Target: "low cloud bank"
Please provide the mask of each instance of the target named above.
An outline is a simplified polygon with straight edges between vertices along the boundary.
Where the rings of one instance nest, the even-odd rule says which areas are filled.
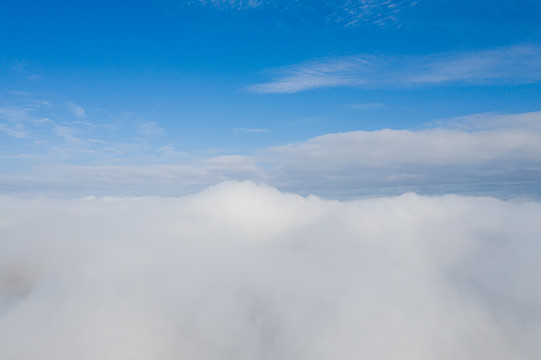
[[[539,359],[541,354],[541,286],[539,282],[541,241],[541,202],[512,203],[494,199],[456,196],[428,197],[408,193],[401,196],[344,202],[287,194],[270,187],[236,182],[223,184],[194,195],[177,198],[92,198],[69,200],[1,198],[0,207],[0,345],[2,358],[23,360],[134,359],[311,359]]]
[[[457,193],[495,196],[502,198],[521,196],[536,198],[541,194],[540,180],[541,172],[541,144],[538,140],[541,132],[541,111],[516,115],[492,115],[482,114],[450,120],[437,127],[419,130],[401,130],[385,129],[374,131],[358,131],[323,135],[298,143],[267,149],[261,155],[261,162],[266,162],[273,167],[268,173],[271,183],[283,189],[307,194],[314,193],[333,198],[344,196],[339,191],[344,188],[347,195],[393,194],[411,191],[433,194]]]
[[[44,161],[41,167],[33,169],[27,173],[0,173],[0,194],[14,196],[39,196],[73,198],[90,195],[143,196],[177,196],[191,194],[225,181],[245,181],[264,182],[281,190],[306,195],[311,194],[334,199],[351,199],[369,196],[396,195],[410,191],[423,194],[436,195],[451,193],[492,196],[502,199],[520,198],[541,199],[541,111],[518,114],[480,114],[445,120],[427,128],[412,130],[383,129],[374,131],[357,131],[327,134],[296,143],[256,150],[246,155],[226,155],[211,157],[186,156],[182,159],[174,158],[151,164],[133,158],[130,166],[121,162],[114,164],[74,165]]]

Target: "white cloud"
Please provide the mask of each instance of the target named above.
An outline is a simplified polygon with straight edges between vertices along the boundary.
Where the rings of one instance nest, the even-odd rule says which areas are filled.
[[[521,114],[480,114],[438,122],[431,127],[414,130],[399,130],[387,129],[328,134],[297,143],[257,150],[246,155],[230,154],[226,156],[198,157],[176,151],[173,144],[155,149],[148,144],[116,144],[81,138],[70,128],[58,128],[65,141],[64,148],[57,145],[48,152],[41,153],[33,160],[43,166],[27,174],[5,173],[0,176],[0,190],[3,194],[22,195],[51,195],[65,197],[92,195],[178,195],[192,193],[226,180],[244,180],[263,181],[281,189],[306,195],[311,193],[330,198],[352,198],[413,191],[428,194],[460,193],[465,194],[482,194],[503,198],[524,197],[539,198],[541,194],[539,183],[541,176],[541,111]],[[66,165],[89,158],[85,166]]]
[[[386,106],[381,103],[376,102],[372,103],[361,103],[353,104],[349,105],[350,108],[362,110],[372,109],[376,109],[385,107]]]
[[[67,164],[97,162],[103,165],[114,163],[128,164],[132,163],[145,164],[151,162],[161,164],[165,162],[172,162],[184,157],[176,151],[172,151],[166,144],[155,144],[150,145],[149,141],[164,134],[164,130],[155,122],[145,122],[138,114],[126,113],[124,118],[111,120],[104,116],[100,119],[88,119],[85,110],[75,103],[65,102],[58,104],[42,100],[31,99],[22,104],[0,107],[0,135],[4,134],[13,138],[4,148],[4,152],[0,155],[0,159],[25,159],[18,164],[21,169],[32,164],[46,165],[51,164]],[[130,134],[131,138],[116,139],[120,131]],[[66,109],[71,110],[67,115]],[[120,130],[119,124],[123,125]]]
[[[31,137],[29,128],[37,127],[39,128],[50,121],[47,117],[39,117],[34,114],[34,108],[30,105],[26,107],[14,107],[8,106],[0,107],[0,131],[1,131],[10,136],[21,139],[27,138]]]
[[[518,114],[508,114],[486,113],[468,115],[435,122],[436,126],[454,129],[459,129],[465,131],[494,130],[498,129],[502,131],[509,130],[521,130],[527,132],[541,132],[541,112],[533,112]]]
[[[420,1],[408,0],[347,0],[345,1],[339,2],[341,11],[336,12],[333,16],[338,22],[344,22],[346,26],[354,26],[365,23],[383,26],[389,22],[394,23],[398,23],[397,14],[407,8],[415,6]]]
[[[240,10],[257,8],[265,6],[271,6],[289,11],[302,9],[307,6],[318,8],[325,20],[342,24],[347,27],[357,26],[363,24],[368,24],[380,26],[384,26],[390,23],[400,24],[397,15],[402,11],[415,5],[420,1],[410,0],[295,0],[293,1],[287,0],[190,0],[194,3],[213,6],[220,9],[233,9]]]
[[[276,78],[271,82],[253,85],[248,88],[249,91],[259,93],[293,93],[313,89],[326,87],[347,86],[359,85],[363,81],[355,75],[360,69],[373,67],[370,62],[366,59],[355,57],[346,57],[348,58],[318,60],[301,64],[278,70]]]
[[[541,146],[538,140],[540,135],[541,112],[517,115],[480,115],[462,119],[469,127],[473,118],[483,119],[486,127],[491,119],[495,120],[490,127],[473,130],[462,129],[457,118],[451,121],[448,126],[414,131],[385,129],[376,131],[359,131],[324,135],[299,143],[268,149],[261,153],[261,162],[271,166],[269,181],[277,186],[294,191],[302,189],[307,193],[313,192],[335,197],[341,193],[356,192],[367,195],[372,192],[401,191],[412,190],[433,193],[460,192],[465,193],[487,193],[498,196],[510,196],[514,193],[525,192],[531,195],[539,193],[538,180],[541,175]]]
[[[270,130],[265,128],[236,128],[232,130],[236,133],[265,133],[270,132]]]
[[[82,119],[86,117],[86,113],[85,109],[81,106],[73,102],[67,102],[67,106],[69,110],[75,118],[80,119]]]
[[[155,122],[144,122],[137,125],[137,129],[139,133],[140,134],[145,136],[152,137],[164,135],[164,130]]]
[[[373,88],[424,86],[453,83],[460,84],[506,83],[535,83],[541,81],[541,64],[538,60],[541,56],[541,47],[522,45],[483,51],[450,53],[418,56],[404,56],[362,55],[337,58],[328,58],[311,61],[276,70],[273,77],[270,81],[250,86],[247,90],[257,93],[294,93],[311,89],[346,86]]]
[[[20,62],[21,61],[17,62],[11,66],[11,70],[12,70],[19,74],[24,76],[27,80],[34,81],[41,79],[41,74],[39,73],[39,69],[33,64],[24,61]]]
[[[261,0],[197,0],[195,1],[204,5],[212,5],[221,8],[234,8],[239,9],[252,8],[259,7],[265,1]]]
[[[8,93],[21,97],[27,97],[31,96],[31,93],[27,92],[27,91],[11,90],[12,91],[8,91]]]
[[[0,123],[0,131],[5,133],[6,135],[20,139],[28,137],[24,129],[21,125],[10,126],[10,125],[4,123]]]
[[[541,355],[541,287],[537,277],[541,269],[537,256],[541,250],[541,203],[509,203],[487,198],[470,198],[457,196],[423,197],[415,194],[350,202],[325,201],[314,197],[304,198],[249,183],[227,183],[195,195],[178,198],[114,198],[67,200],[1,198],[0,210],[0,347],[5,358],[25,360],[122,359],[306,359],[452,359],[537,360]]]
[[[467,132],[442,128],[417,131],[384,129],[375,131],[358,131],[324,135],[296,144],[273,148],[265,151],[279,164],[285,164],[289,161],[294,161],[296,165],[309,164],[311,158],[317,163],[316,167],[323,163],[332,166],[342,167],[346,164],[353,164],[370,166],[395,165],[422,165],[435,166],[439,165],[472,164],[479,165],[491,160],[520,159],[530,161],[536,161],[541,153],[541,144],[537,140],[539,134],[521,130],[509,131],[490,130],[474,132]]]

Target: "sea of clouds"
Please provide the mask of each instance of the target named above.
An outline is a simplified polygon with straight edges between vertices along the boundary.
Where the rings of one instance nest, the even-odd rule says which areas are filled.
[[[0,360],[132,360],[145,359],[252,360],[409,359],[414,360],[455,359],[539,359],[541,355],[541,261],[541,203],[530,201],[503,201],[492,198],[451,195],[431,197],[408,193],[398,196],[347,201],[325,200],[313,196],[303,197],[249,182],[227,182],[193,195],[178,197],[112,197],[63,200],[42,198],[22,199],[2,197],[0,203]]]

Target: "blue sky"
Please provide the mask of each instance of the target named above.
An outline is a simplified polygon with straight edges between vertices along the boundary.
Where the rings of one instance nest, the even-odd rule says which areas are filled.
[[[541,4],[537,1],[436,1],[354,0],[280,1],[193,0],[185,1],[3,2],[0,6],[0,163],[4,192],[18,192],[23,174],[29,176],[23,190],[61,187],[69,176],[53,181],[53,186],[34,183],[44,173],[88,171],[141,167],[137,172],[156,166],[186,166],[219,174],[205,177],[204,185],[230,179],[261,180],[300,193],[327,187],[322,183],[312,186],[286,185],[294,183],[289,172],[277,181],[271,168],[286,168],[286,162],[268,158],[275,147],[287,148],[325,134],[364,132],[377,139],[380,129],[406,130],[418,135],[430,129],[456,127],[457,119],[508,117],[505,124],[531,124],[526,127],[506,125],[506,131],[527,132],[538,131],[541,90]],[[523,157],[510,159],[510,154],[537,152],[526,141],[512,148],[496,149],[483,159],[498,162],[490,166],[504,172],[502,166],[524,162]],[[539,163],[535,156],[513,170],[528,173],[528,182],[537,182]],[[360,164],[347,164],[317,177],[350,176],[350,169]],[[504,130],[483,125],[497,148],[502,143],[495,136]],[[399,189],[419,190],[419,183],[392,183]],[[485,133],[479,134],[461,123],[460,130],[484,140]],[[354,158],[363,157],[357,144],[345,151]],[[440,192],[460,192],[461,187],[454,181]],[[474,179],[471,168],[461,167],[461,178]],[[158,174],[160,178],[186,179],[186,175]],[[502,177],[488,179],[484,174],[485,182],[502,184]],[[92,186],[84,186],[77,194],[94,191]],[[386,149],[390,145],[383,140],[375,148]],[[389,163],[380,162],[380,170],[389,171]],[[333,154],[333,148],[323,148],[320,153]],[[474,146],[467,159],[480,151]]]

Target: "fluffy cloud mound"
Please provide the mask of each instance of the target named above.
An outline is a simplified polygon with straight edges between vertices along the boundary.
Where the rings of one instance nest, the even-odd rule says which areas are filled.
[[[0,346],[2,358],[26,360],[136,359],[311,359],[538,359],[541,355],[541,286],[538,280],[541,231],[541,204],[536,202],[511,203],[494,199],[456,196],[426,197],[410,193],[401,196],[342,202],[282,193],[275,189],[248,183],[224,183],[198,194],[177,198],[90,198],[71,200],[1,198],[0,205]]]

